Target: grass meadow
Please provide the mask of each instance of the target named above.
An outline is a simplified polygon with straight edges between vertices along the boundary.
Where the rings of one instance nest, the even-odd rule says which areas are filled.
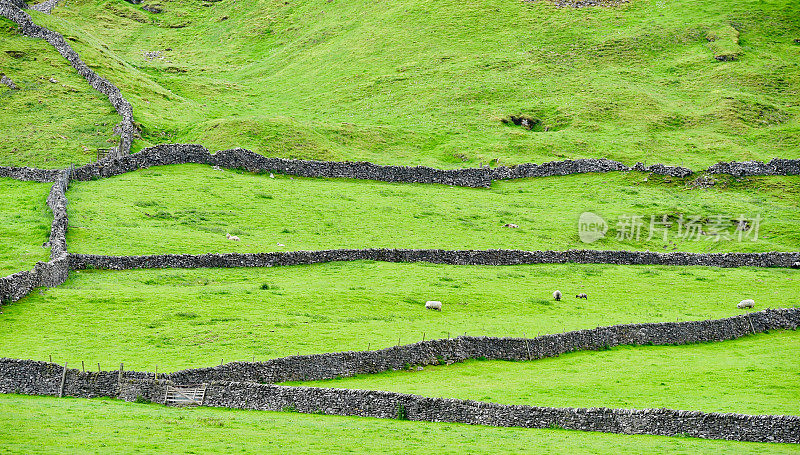
[[[434,397],[468,399],[506,404],[560,407],[663,408],[749,414],[771,414],[800,415],[800,333],[793,331],[760,334],[730,341],[677,346],[622,346],[603,351],[584,351],[528,362],[486,361],[475,360],[444,366],[426,366],[421,372],[414,369],[323,381],[289,384],[295,385],[393,391]]]
[[[43,243],[48,242],[52,215],[46,204],[46,199],[52,185],[48,183],[22,182],[7,178],[0,178],[0,194],[2,198],[0,205],[0,276],[4,276],[24,270],[30,270],[37,261],[49,261],[49,248],[42,248]]]
[[[422,340],[467,334],[477,336],[531,336],[624,323],[694,320],[728,317],[742,312],[735,305],[745,297],[756,300],[756,309],[799,306],[798,277],[794,270],[776,269],[592,265],[458,266],[420,263],[402,264],[363,261],[252,269],[224,269],[104,271],[73,271],[65,285],[35,292],[16,303],[4,307],[0,320],[0,352],[6,357],[38,359],[92,365],[100,363],[104,369],[115,369],[124,361],[127,370],[172,371],[238,360],[263,360],[291,355],[383,348]],[[426,300],[442,300],[444,309],[439,313],[423,308]],[[551,298],[554,288],[563,291],[566,297],[558,303]],[[578,292],[588,293],[588,301],[574,298]],[[793,357],[787,352],[777,352],[776,356]]]
[[[495,182],[489,190],[422,184],[404,184],[336,179],[317,179],[261,175],[213,169],[204,165],[177,165],[152,168],[97,181],[73,182],[68,192],[70,224],[68,239],[71,252],[122,255],[139,254],[288,251],[345,248],[402,248],[564,250],[572,248],[710,252],[800,251],[800,177],[724,178],[710,189],[689,188],[686,181],[634,173],[587,174]],[[587,245],[578,237],[578,218],[585,210],[602,215],[610,225],[606,238]],[[713,235],[678,238],[679,216],[701,218],[704,231],[712,234],[714,218],[722,215],[729,238],[716,241]],[[750,219],[761,217],[757,238],[736,232],[734,222],[741,214]],[[639,238],[632,238],[620,223],[632,215],[641,216],[642,226]],[[650,231],[652,216],[659,224],[665,214],[672,225],[666,236],[658,224]],[[242,242],[227,241],[226,232],[239,236]],[[503,227],[510,222],[519,228]]]
[[[406,454],[410,451],[460,454],[465,452],[494,454],[521,453],[539,450],[551,453],[583,453],[614,454],[631,452],[644,454],[695,453],[785,454],[796,453],[796,447],[788,444],[767,444],[688,438],[590,433],[553,429],[546,430],[474,426],[459,424],[421,422],[209,408],[166,408],[160,405],[128,403],[106,399],[85,399],[0,395],[0,437],[3,441],[3,449],[13,453],[127,453],[142,452],[179,453],[295,452],[322,454],[349,452]]]

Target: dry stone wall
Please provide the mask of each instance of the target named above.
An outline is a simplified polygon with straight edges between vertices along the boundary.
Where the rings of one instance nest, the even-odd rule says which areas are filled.
[[[63,171],[53,185],[47,199],[47,204],[53,214],[53,218],[50,235],[51,259],[57,259],[67,254],[66,234],[68,227],[67,204],[66,192],[70,181],[71,171],[68,169]]]
[[[38,262],[31,271],[24,271],[0,278],[0,304],[17,301],[30,293],[35,287],[42,286],[55,287],[67,280],[69,269],[69,259],[66,243],[66,233],[68,226],[66,191],[70,180],[70,170],[60,171],[52,187],[47,200],[47,204],[53,213],[53,219],[50,236],[51,258],[49,262]]]
[[[707,172],[713,174],[728,174],[738,176],[754,176],[777,175],[800,175],[800,159],[778,159],[776,158],[767,163],[758,161],[738,162],[720,162],[710,167]]]
[[[782,329],[796,330],[800,324],[800,308],[767,310],[717,320],[616,325],[529,338],[462,337],[432,340],[374,351],[357,351],[281,358],[263,362],[234,362],[215,367],[185,370],[169,374],[164,378],[181,383],[199,383],[213,381],[244,381],[266,383],[307,380],[320,380],[403,369],[410,365],[427,365],[476,359],[520,361],[554,357],[570,352],[601,349],[623,345],[665,345],[713,342],[736,339],[750,334]]]
[[[272,172],[310,177],[346,178],[374,180],[392,182],[431,183],[471,187],[487,187],[491,185],[491,178],[489,169],[474,169],[444,170],[427,167],[386,166],[365,162],[331,162],[269,158],[244,149],[235,149],[220,151],[213,155],[205,148],[199,145],[181,144],[171,144],[151,147],[134,154],[87,165],[76,169],[75,179],[80,180],[89,180],[114,176],[137,170],[161,165],[195,163],[212,165],[230,169],[242,169],[253,172]]]
[[[212,268],[285,266],[343,261],[371,260],[389,262],[423,262],[458,265],[521,265],[525,264],[590,263],[629,265],[654,265],[732,267],[791,267],[800,260],[800,252],[738,253],[686,253],[682,252],[664,253],[627,251],[577,250],[555,251],[488,250],[387,249],[339,249],[335,250],[258,253],[231,253],[194,255],[179,254],[133,256],[116,256],[77,254],[69,254],[71,269],[78,270],[92,268],[97,269],[120,270],[148,268]]]
[[[83,62],[75,51],[71,48],[62,35],[34,23],[29,15],[21,9],[27,5],[19,0],[0,0],[0,16],[4,16],[18,25],[24,34],[33,38],[43,39],[52,45],[76,70],[81,76],[85,78],[94,89],[106,96],[122,118],[122,122],[115,127],[115,133],[120,134],[120,142],[116,152],[121,155],[129,154],[134,135],[136,130],[134,124],[131,104],[122,95],[119,89],[112,83],[98,75]]]
[[[219,366],[186,370],[159,375],[159,378],[182,384],[192,384],[216,381],[275,383],[290,381],[319,380],[404,369],[410,365],[430,365],[476,359],[522,361],[553,357],[570,352],[603,349],[623,345],[669,345],[724,341],[773,330],[796,330],[800,325],[800,308],[771,309],[715,320],[630,324],[625,324],[540,336],[533,338],[503,338],[462,336],[450,339],[437,339],[372,351],[356,351],[285,357],[262,362],[233,362]],[[40,389],[31,378],[42,378],[54,374],[62,375],[63,367],[45,362],[7,359],[0,359],[0,393],[9,393],[18,388],[32,394],[50,394],[49,380],[42,381]],[[101,384],[93,396],[116,396],[120,391],[103,375],[119,378],[119,372],[83,373],[75,369],[68,369],[67,388],[72,380],[80,383],[90,379]],[[155,379],[154,373],[125,371],[122,379]]]
[[[627,166],[620,162],[606,159],[580,159],[576,160],[569,160],[549,162],[540,165],[528,163],[510,167],[499,167],[493,170],[492,178],[496,180],[552,176],[594,172],[599,173],[622,171],[632,171],[645,172],[676,177],[687,177],[693,173],[691,169],[660,164],[646,166],[642,163],[638,163],[632,167]]]
[[[193,163],[212,165],[230,169],[242,169],[252,172],[269,172],[310,177],[344,178],[411,183],[431,183],[478,188],[489,187],[494,180],[555,176],[582,173],[598,173],[628,171],[646,172],[682,178],[692,175],[693,171],[687,168],[657,164],[646,166],[641,163],[629,167],[617,161],[602,159],[586,159],[549,162],[539,165],[530,163],[511,167],[490,168],[486,167],[449,170],[444,170],[421,166],[387,166],[364,162],[333,162],[269,158],[244,149],[225,150],[212,154],[203,146],[188,144],[165,144],[144,149],[138,153],[87,165],[76,170],[76,180],[87,180],[110,177],[154,166]],[[749,170],[744,174],[737,166],[748,163],[720,163],[709,169],[715,173],[729,173],[733,175],[800,175],[800,160],[781,160],[775,159],[768,165],[744,167]]]
[[[244,149],[223,150],[212,154],[203,146],[190,144],[164,144],[147,148],[133,155],[113,156],[95,163],[85,165],[75,170],[74,179],[84,181],[110,177],[156,166],[193,163],[211,165],[231,169],[241,169],[253,172],[270,172],[308,177],[345,178],[394,182],[439,184],[478,188],[490,187],[494,180],[555,176],[583,173],[625,172],[632,171],[658,174],[682,178],[690,176],[694,173],[687,168],[657,164],[646,166],[641,163],[629,167],[617,161],[602,159],[586,159],[549,162],[539,165],[532,163],[509,167],[444,170],[421,166],[398,166],[378,165],[367,162],[334,162],[269,158]],[[775,159],[768,164],[755,162],[741,163],[719,163],[708,169],[709,173],[753,176],[758,175],[800,175],[800,160]],[[25,168],[0,167],[0,177],[6,176],[21,180],[52,181],[57,177],[59,171]]]
[[[206,389],[204,406],[257,410],[280,411],[292,410],[296,412],[436,422],[447,422],[506,427],[547,428],[558,427],[571,430],[631,434],[643,434],[761,442],[800,443],[800,416],[756,416],[661,409],[558,408],[515,405],[505,405],[467,400],[433,398],[383,391],[355,390],[325,388],[295,387],[233,382],[211,382]],[[167,383],[148,381],[126,381],[122,398],[130,402],[140,397],[163,403]]]
[[[52,182],[58,179],[62,172],[61,170],[49,170],[26,167],[12,167],[0,166],[0,177],[10,178],[22,181],[48,182]]]
[[[644,344],[665,345],[730,340],[753,333],[782,329],[796,330],[800,324],[800,308],[761,311],[719,320],[620,325],[537,337],[532,339],[471,337],[429,341],[375,351],[351,352],[289,357],[261,363],[236,362],[218,367],[183,371],[155,377],[154,373],[109,371],[85,372],[50,363],[25,360],[0,359],[0,393],[87,397],[117,397],[130,401],[140,398],[163,403],[167,384],[207,384],[204,406],[281,411],[290,409],[302,412],[432,421],[537,428],[558,426],[569,429],[634,434],[683,435],[706,438],[769,442],[800,443],[800,418],[793,416],[753,416],[668,410],[620,410],[601,408],[548,408],[528,406],[511,406],[471,401],[430,398],[389,392],[281,386],[262,384],[291,380],[315,380],[400,369],[410,365],[423,365],[478,358],[510,360],[533,360],[579,350],[594,350],[626,344]]]

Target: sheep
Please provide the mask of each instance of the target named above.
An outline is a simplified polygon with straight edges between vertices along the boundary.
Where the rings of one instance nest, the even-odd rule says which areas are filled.
[[[235,241],[240,241],[240,238],[237,236],[231,235],[230,233],[226,233],[226,237],[228,240]]]
[[[588,297],[586,293],[580,293],[576,295],[576,298],[581,299],[588,299]]]
[[[442,302],[438,301],[427,301],[425,304],[425,308],[431,310],[441,311],[442,307]]]
[[[744,300],[743,300],[737,304],[737,308],[741,309],[750,308],[754,308],[755,303],[753,299],[746,299]]]
[[[518,224],[508,223],[504,225],[504,227],[509,228],[519,228]]]
[[[553,292],[553,297],[556,301],[560,301],[562,296],[562,295],[561,291],[557,290]]]

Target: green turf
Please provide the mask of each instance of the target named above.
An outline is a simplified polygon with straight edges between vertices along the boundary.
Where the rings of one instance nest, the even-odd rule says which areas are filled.
[[[0,395],[0,451],[11,453],[268,453],[441,453],[527,453],[533,450],[550,453],[587,453],[608,454],[631,453],[652,454],[675,453],[797,453],[795,445],[750,443],[729,441],[581,432],[551,429],[498,428],[457,424],[402,421],[362,418],[204,408],[167,408],[154,404],[137,404],[105,399],[83,399]]]
[[[96,149],[113,147],[119,140],[112,135],[113,126],[119,122],[119,118],[107,98],[95,91],[52,46],[42,40],[21,36],[15,24],[4,18],[0,18],[0,71],[12,79],[20,90],[12,90],[0,84],[0,103],[3,113],[0,117],[0,165],[51,168],[62,168],[74,163],[82,164],[96,159]]]
[[[94,182],[75,182],[68,192],[71,225],[67,236],[71,253],[133,254],[279,251],[369,247],[469,249],[507,248],[528,250],[577,248],[712,252],[731,251],[800,251],[800,209],[800,177],[747,178],[743,179],[724,178],[712,189],[688,189],[683,181],[664,182],[663,178],[634,173],[592,174],[498,182],[489,190],[433,185],[394,184],[368,181],[311,179],[236,173],[198,164],[154,168]],[[730,239],[717,242],[710,236],[677,239],[679,214],[709,218],[724,215]],[[605,239],[586,245],[578,237],[578,217],[586,210],[603,215],[611,228]],[[742,214],[746,217],[762,216],[758,239],[744,238],[740,242],[732,220]],[[629,215],[643,216],[640,237],[617,240],[624,228],[616,224]],[[658,226],[649,242],[651,215],[659,222],[668,214],[673,225],[665,242]],[[227,241],[226,232],[239,236],[242,242]],[[515,223],[519,228],[503,227],[507,223]],[[704,222],[707,233],[713,228]]]
[[[4,276],[24,270],[30,270],[37,261],[49,261],[49,248],[42,248],[42,244],[48,240],[52,216],[45,202],[52,183],[21,182],[8,178],[0,178],[0,227],[0,276]]]
[[[132,103],[145,138],[137,146],[163,142],[202,142],[211,148],[246,147],[268,155],[325,159],[360,159],[384,163],[461,167],[497,159],[502,163],[537,162],[563,158],[608,157],[632,163],[636,160],[690,165],[699,168],[720,160],[800,158],[798,104],[800,48],[792,40],[800,35],[800,6],[795,0],[734,0],[723,2],[688,0],[635,0],[616,8],[557,8],[547,1],[527,2],[514,0],[442,1],[405,0],[401,2],[284,0],[226,1],[202,6],[185,0],[160,3],[165,12],[156,15],[119,0],[75,0],[59,6],[53,16],[31,13],[38,22],[76,38],[71,44],[102,75],[117,83]],[[522,114],[541,120],[531,131],[501,123],[503,117]],[[714,56],[734,52],[736,61],[719,62]],[[162,51],[159,57],[147,58],[145,52]]]
[[[593,265],[459,266],[355,262],[255,269],[226,269],[103,271],[73,272],[65,285],[34,294],[5,308],[0,318],[0,357],[46,359],[78,365],[81,361],[110,370],[124,362],[127,369],[166,371],[219,364],[221,360],[263,360],[290,355],[372,349],[455,335],[528,336],[623,323],[693,320],[728,317],[743,312],[735,307],[742,298],[755,298],[756,309],[800,306],[800,295],[796,293],[798,276],[791,269],[730,269]],[[425,300],[440,300],[445,305],[440,313],[423,309]],[[552,290],[559,289],[567,296],[560,302],[552,301]],[[589,300],[577,300],[573,295],[586,291]]]
[[[557,8],[547,1],[492,0],[466,1],[269,0],[204,2],[144,0],[165,10],[154,15],[122,0],[67,0],[50,16],[30,11],[36,21],[62,33],[92,69],[117,84],[132,104],[142,135],[133,148],[168,142],[202,143],[212,150],[241,146],[272,156],[455,168],[591,157],[685,165],[698,170],[719,161],[800,157],[800,45],[800,3],[794,0],[634,0],[617,8]],[[739,314],[734,304],[750,296],[757,308],[799,306],[794,270],[566,265],[475,267],[359,262],[265,269],[74,272],[63,286],[34,293],[0,313],[0,355],[115,368],[168,371],[235,360],[382,347],[457,334],[523,336],[620,323],[709,319]],[[259,176],[190,165],[151,169],[96,182],[76,182],[70,191],[68,244],[71,252],[121,254],[281,251],[346,247],[567,249],[584,248],[666,251],[800,251],[797,177],[720,179],[712,189],[688,189],[684,180],[637,174],[586,175],[497,183],[489,189]],[[792,446],[481,427],[204,409],[182,410],[107,401],[0,396],[0,452],[455,452],[728,453],[798,451]],[[493,401],[564,405],[696,407],[744,412],[797,412],[797,335],[782,332],[721,344],[579,353],[533,363],[482,362],[370,377],[368,382]],[[113,145],[117,113],[47,43],[19,36],[11,22],[0,18],[0,67],[22,90],[0,89],[0,165],[59,167],[92,160],[96,149]],[[0,181],[0,269],[12,273],[46,259],[50,215],[44,203],[49,185]],[[758,242],[616,240],[615,224],[621,215],[679,215],[764,217]],[[611,221],[610,238],[588,245],[578,241],[576,221],[583,210],[598,213]],[[511,114],[536,118],[532,130],[501,122]],[[429,298],[445,302],[441,313],[422,308]],[[551,300],[556,287],[568,297],[560,303]],[[554,388],[545,378],[557,378],[570,388]],[[241,236],[242,242],[227,242],[225,232]],[[577,292],[588,292],[589,301],[573,299]],[[529,381],[529,369],[545,372]]]
[[[714,412],[734,412],[748,414],[775,414],[800,415],[800,333],[788,331],[757,335],[731,341],[680,346],[653,346],[619,347],[604,351],[585,351],[529,362],[473,361],[445,366],[429,366],[418,372],[413,365],[410,370],[323,381],[290,384],[312,386],[391,391],[436,397],[467,399],[500,403],[560,407],[665,408]]]

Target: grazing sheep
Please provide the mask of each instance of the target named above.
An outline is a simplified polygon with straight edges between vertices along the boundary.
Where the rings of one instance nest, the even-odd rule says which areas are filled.
[[[754,308],[755,303],[753,299],[746,299],[744,300],[743,300],[737,304],[737,308],[741,309],[748,308]]]
[[[505,224],[504,227],[509,228],[519,228],[519,226],[515,224],[511,223],[507,223],[509,224]]]
[[[228,233],[226,233],[226,237],[228,240],[235,241],[240,241],[240,238],[237,236],[232,235]]]
[[[562,295],[561,291],[557,290],[553,292],[553,297],[556,301],[560,301],[562,296]]]
[[[586,293],[581,293],[576,295],[576,298],[581,299],[588,299],[588,297]]]
[[[442,303],[439,301],[427,301],[425,305],[425,308],[431,310],[441,311],[442,307]]]

